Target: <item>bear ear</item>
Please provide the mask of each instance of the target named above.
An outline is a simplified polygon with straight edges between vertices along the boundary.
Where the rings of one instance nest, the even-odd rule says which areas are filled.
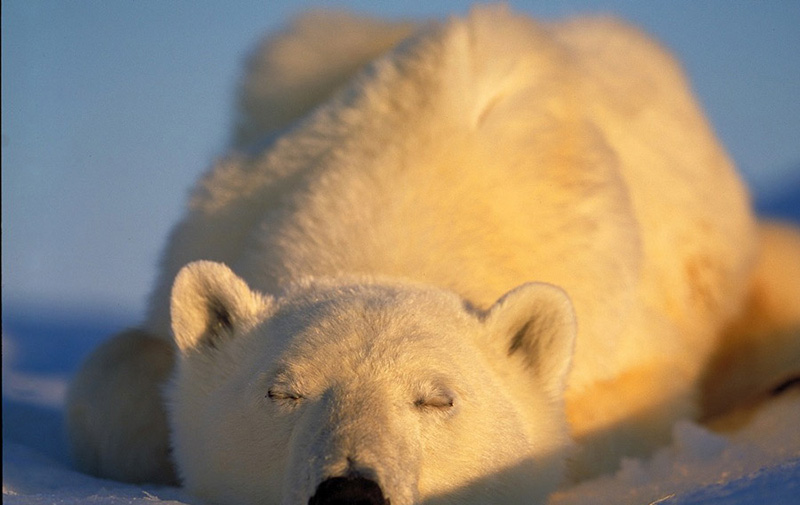
[[[270,303],[271,299],[251,290],[246,283],[223,264],[209,261],[197,261],[184,266],[178,274],[173,285],[170,305],[173,334],[179,349],[183,352],[203,346],[215,348],[220,340],[233,334],[244,325],[253,321]]]
[[[492,306],[486,318],[486,323],[492,339],[499,339],[506,346],[505,350],[508,356],[519,356],[525,364],[541,382],[546,391],[553,396],[561,396],[566,386],[566,380],[572,361],[576,336],[576,320],[572,304],[567,294],[561,289],[553,285],[542,283],[527,283],[516,288],[505,295]]]

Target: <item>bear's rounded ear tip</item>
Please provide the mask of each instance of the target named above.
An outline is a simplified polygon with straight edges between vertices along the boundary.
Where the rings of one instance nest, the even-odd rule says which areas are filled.
[[[176,284],[180,281],[198,280],[202,278],[207,278],[232,275],[235,276],[229,267],[223,263],[207,260],[197,260],[186,264],[179,271],[175,279]]]
[[[521,287],[529,292],[528,297],[528,302],[536,308],[534,312],[538,317],[548,319],[554,324],[562,327],[562,332],[570,336],[574,339],[577,331],[577,318],[572,300],[566,290],[557,285],[543,282],[534,282],[525,284]]]
[[[504,346],[507,356],[520,356],[527,368],[533,371],[547,390],[559,394],[563,391],[566,375],[570,367],[574,350],[577,328],[576,317],[570,297],[562,288],[551,284],[533,282],[521,285],[500,298],[490,310],[487,321],[493,340]]]
[[[502,296],[490,309],[490,314],[493,312],[501,312],[510,305],[524,304],[525,305],[538,305],[555,306],[574,317],[574,308],[571,299],[568,294],[564,289],[557,285],[543,282],[528,282],[518,286]]]
[[[559,306],[564,311],[565,315],[569,315],[573,320],[575,316],[574,307],[571,298],[565,289],[557,285],[538,282],[540,283],[531,283],[535,284],[541,295],[554,304]]]
[[[263,297],[250,290],[245,281],[240,278],[228,267],[221,263],[203,260],[189,263],[180,270],[174,281],[170,303],[173,333],[177,346],[183,351],[194,348],[205,343],[213,344],[226,334],[232,333],[242,321],[254,315],[266,302]]]

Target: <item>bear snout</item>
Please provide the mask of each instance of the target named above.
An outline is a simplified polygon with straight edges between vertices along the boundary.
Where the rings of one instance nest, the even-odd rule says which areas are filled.
[[[309,505],[390,505],[389,500],[385,499],[381,488],[375,481],[361,477],[334,477],[323,481],[318,487],[315,494],[309,499]]]

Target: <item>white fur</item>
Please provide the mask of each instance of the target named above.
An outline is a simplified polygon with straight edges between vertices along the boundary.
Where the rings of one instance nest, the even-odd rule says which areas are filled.
[[[545,24],[495,8],[482,8],[467,17],[416,29],[344,17],[300,19],[293,29],[269,40],[251,61],[235,148],[201,179],[190,200],[188,214],[172,233],[144,328],[165,339],[173,328],[180,358],[168,395],[175,461],[189,490],[220,503],[305,504],[323,479],[356,471],[377,481],[393,505],[424,503],[537,503],[560,482],[568,449],[567,428],[581,448],[569,461],[573,478],[615,468],[621,455],[644,453],[665,439],[675,419],[693,414],[696,383],[722,329],[741,307],[757,243],[747,194],[692,98],[678,66],[656,44],[632,28],[610,19],[591,19]],[[144,376],[141,388],[155,392],[161,383]],[[81,435],[75,444],[91,446],[91,437]]]
[[[299,18],[287,29],[267,38],[250,57],[248,64],[248,77],[242,85],[239,116],[234,139],[235,145],[245,147],[254,142],[261,142],[266,135],[285,127],[292,121],[311,110],[314,106],[328,98],[335,89],[343,85],[366,64],[389,49],[412,32],[416,26],[409,22],[389,22],[340,12],[312,11]]]
[[[543,499],[560,474],[568,444],[562,402],[564,376],[569,365],[574,334],[574,320],[568,298],[555,287],[530,283],[509,294],[484,317],[465,310],[461,297],[432,288],[406,283],[372,283],[365,279],[311,281],[272,301],[261,302],[259,322],[236,323],[210,345],[207,330],[196,333],[194,343],[176,328],[183,355],[170,391],[171,419],[175,453],[187,488],[212,501],[223,503],[306,503],[324,478],[357,472],[376,480],[392,503],[409,504],[456,490],[487,475],[509,471],[469,498],[480,503],[504,496],[507,503],[528,503],[530,499]],[[260,298],[240,290],[235,298],[216,290],[229,287],[197,280],[230,277],[230,270],[217,263],[202,262],[189,265],[177,278],[173,303],[177,318],[205,311],[208,298],[233,302],[227,309],[236,311],[236,300]],[[505,363],[515,335],[530,322],[529,330],[519,335],[514,362]],[[525,387],[514,387],[503,368],[516,365],[516,381],[524,380]],[[503,434],[515,433],[514,444],[503,443]],[[215,328],[213,318],[197,317]]]

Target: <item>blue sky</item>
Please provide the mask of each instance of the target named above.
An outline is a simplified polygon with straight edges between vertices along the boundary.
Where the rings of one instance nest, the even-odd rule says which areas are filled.
[[[263,34],[285,22],[292,13],[316,3],[279,1],[97,0],[66,1],[6,0],[2,2],[2,256],[3,302],[140,315],[157,271],[158,256],[171,226],[179,218],[190,184],[225,150],[242,59]],[[682,60],[716,130],[760,198],[765,198],[791,184],[800,184],[800,2],[733,0],[646,2],[639,0],[601,2],[551,1],[507,2],[518,11],[549,18],[588,12],[614,13],[642,26],[675,51]],[[385,16],[423,18],[466,12],[468,1],[392,2],[355,0],[317,3]]]

